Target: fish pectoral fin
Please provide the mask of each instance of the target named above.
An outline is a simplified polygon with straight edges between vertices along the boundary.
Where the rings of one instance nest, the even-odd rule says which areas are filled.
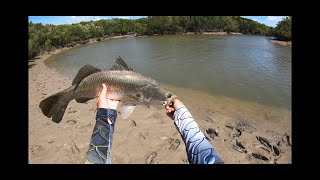
[[[76,102],[81,103],[85,103],[93,98],[76,98],[76,100],[75,98]]]
[[[120,108],[122,108],[121,113],[123,119],[127,119],[133,111],[136,106],[137,105],[131,104],[127,104],[125,105],[124,105]]]
[[[72,85],[76,85],[80,83],[84,78],[90,75],[101,71],[101,70],[97,68],[90,65],[86,65],[81,68],[80,69],[75,77],[72,82]]]
[[[133,71],[131,67],[128,66],[120,56],[116,59],[116,60],[115,64],[108,70],[120,70],[129,71]]]

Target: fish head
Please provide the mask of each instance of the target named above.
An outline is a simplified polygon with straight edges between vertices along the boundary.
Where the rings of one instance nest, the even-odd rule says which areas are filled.
[[[163,100],[162,105],[164,105],[164,106],[173,104],[174,99],[178,97],[174,94],[168,91],[167,90],[166,97],[166,101],[164,101]]]
[[[176,98],[176,95],[158,86],[149,86],[147,89],[146,87],[143,93],[144,99],[144,100],[146,103],[154,105],[161,105],[165,106],[168,104],[174,103],[173,102],[174,98]]]

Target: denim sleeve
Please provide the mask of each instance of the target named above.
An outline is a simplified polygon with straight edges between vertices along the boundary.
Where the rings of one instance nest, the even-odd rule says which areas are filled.
[[[117,111],[113,109],[98,108],[97,111],[96,118],[96,122],[91,138],[89,148],[86,155],[86,164],[111,164],[111,156],[110,151],[111,151],[114,128],[117,116]],[[107,123],[108,117],[112,123],[112,124]]]
[[[200,130],[197,123],[195,121],[191,114],[185,106],[180,106],[175,112],[173,118],[174,116],[174,122],[184,141],[185,142],[189,163],[194,164],[220,164],[225,162],[219,157],[219,156],[212,146],[207,140],[204,135]]]

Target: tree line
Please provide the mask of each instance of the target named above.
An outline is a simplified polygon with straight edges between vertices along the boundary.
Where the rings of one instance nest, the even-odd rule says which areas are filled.
[[[287,41],[291,41],[292,37],[291,38],[292,24],[292,16],[290,16],[283,19],[283,20],[278,22],[276,27],[270,32],[270,35],[274,36],[278,40]]]
[[[30,59],[41,53],[56,48],[64,47],[71,43],[87,40],[91,38],[101,37],[105,36],[126,35],[129,33],[137,33],[137,35],[152,35],[157,34],[161,35],[170,34],[178,34],[190,32],[200,33],[205,32],[237,32],[245,34],[261,35],[265,36],[276,35],[281,35],[288,28],[273,28],[249,19],[238,16],[148,16],[148,17],[135,20],[125,19],[115,19],[92,21],[82,22],[74,24],[64,25],[44,25],[40,23],[29,22],[28,43],[28,54]],[[286,22],[284,26],[288,26]]]

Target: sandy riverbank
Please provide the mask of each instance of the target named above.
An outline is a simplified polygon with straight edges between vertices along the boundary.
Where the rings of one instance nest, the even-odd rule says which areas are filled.
[[[196,32],[188,32],[186,33],[181,33],[186,35],[199,34],[214,35],[243,35],[242,33],[232,32],[227,33],[229,32],[204,32],[200,33]]]
[[[290,41],[284,41],[274,40],[270,40],[271,42],[281,45],[285,46],[292,47],[292,42]]]
[[[177,95],[186,105],[196,120],[202,131],[208,138],[215,149],[226,163],[246,164],[251,163],[292,163],[291,148],[288,144],[285,133],[291,138],[291,111],[284,109],[266,106],[250,102],[245,102],[225,97],[214,96],[194,90],[181,88],[168,85],[163,85]],[[49,96],[71,86],[72,80],[54,70],[47,67],[44,63],[45,59],[70,48],[63,48],[50,53],[46,53],[29,62],[29,163],[35,164],[42,163],[83,163],[95,121],[96,100],[92,100],[85,104],[81,104],[71,101],[60,124],[56,124],[42,114],[39,105],[40,101]],[[176,164],[183,164],[188,163],[184,144],[172,121],[165,114],[164,110],[144,107],[137,107],[128,120],[123,120],[120,115],[116,124],[112,153],[113,163],[117,164],[128,163],[145,163],[149,155],[154,152],[157,154],[152,163],[163,164],[171,163]],[[281,148],[280,157],[268,152],[268,147],[263,147],[261,143],[257,140],[257,136],[263,137],[269,140],[271,145]],[[209,128],[217,130],[219,135],[215,137],[205,132]],[[237,123],[247,124],[241,129],[229,128]],[[170,148],[177,138],[181,144],[175,149]],[[257,159],[255,154],[264,155],[267,159],[263,160]],[[245,150],[239,149],[239,142],[244,146]],[[238,145],[234,147],[235,139],[237,139]],[[234,138],[231,136],[240,136]]]

